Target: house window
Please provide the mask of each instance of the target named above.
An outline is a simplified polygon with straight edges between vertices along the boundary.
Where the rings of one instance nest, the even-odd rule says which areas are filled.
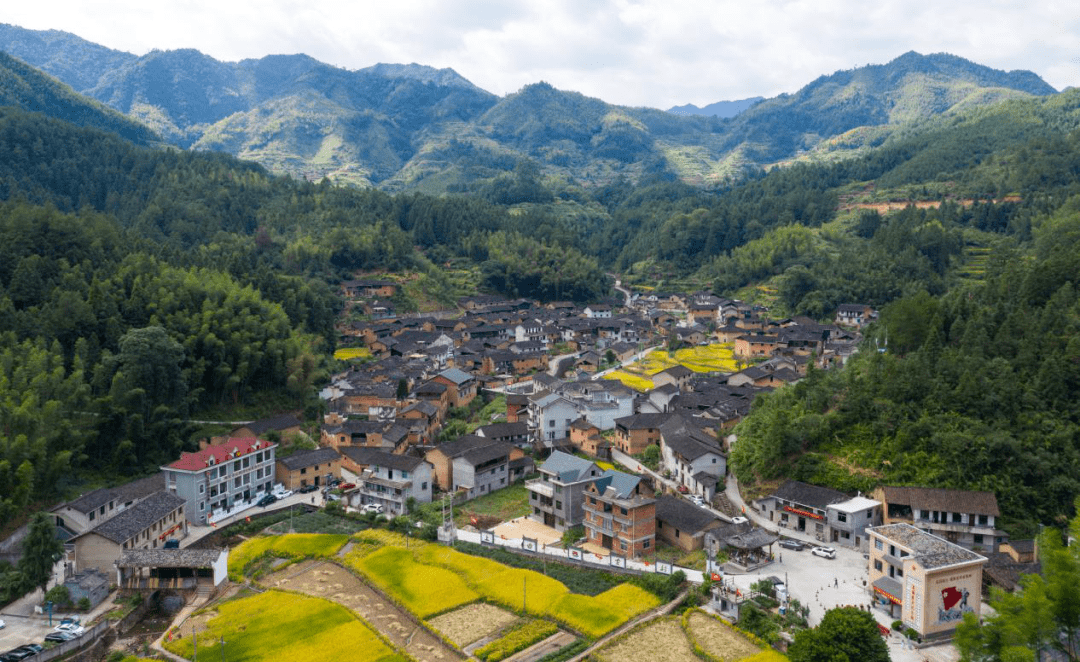
[[[200,483],[199,486],[199,494],[201,494],[205,493],[205,485]]]
[[[646,549],[650,547],[650,542],[652,542],[648,540],[644,540],[642,545],[643,549]]]
[[[883,544],[882,540],[878,539],[875,538],[875,548],[879,550],[883,550]]]
[[[961,523],[962,521],[962,516],[959,512],[956,512],[952,513],[952,522],[955,523]]]
[[[680,530],[676,529],[675,532],[675,537],[678,538],[680,537]]]
[[[548,424],[549,424],[548,427],[550,428],[554,428],[555,424],[555,420],[553,419],[549,419]]]
[[[198,506],[198,511],[203,513],[205,505],[203,501],[199,501]]]
[[[979,515],[978,517],[978,521],[979,525],[985,526],[988,525],[988,516],[986,515]]]
[[[558,510],[562,510],[562,502],[557,500],[555,503],[555,508]]]
[[[979,544],[979,545],[983,544],[984,535],[980,534],[974,534],[973,539],[974,537],[974,544]]]
[[[426,481],[421,483],[421,490],[427,490],[427,485]],[[535,498],[535,494],[534,492],[534,496]]]
[[[842,512],[837,512],[837,521],[839,522],[846,523],[847,521],[847,514]]]
[[[301,468],[300,473],[302,475],[306,475],[307,470],[306,466],[305,468]]]
[[[883,567],[881,560],[875,560],[874,563],[874,569],[879,572],[882,571]]]
[[[624,516],[628,514],[627,509],[624,507],[620,507],[620,509],[621,515],[625,515]]]

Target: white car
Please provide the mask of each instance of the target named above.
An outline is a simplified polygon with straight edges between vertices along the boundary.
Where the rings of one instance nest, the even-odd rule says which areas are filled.
[[[4,620],[2,619],[0,619],[0,629],[2,629],[6,627],[6,624]]]
[[[62,623],[54,628],[54,631],[59,632],[63,632],[78,636],[79,636],[86,632],[84,627],[77,623]]]
[[[835,559],[836,554],[834,548],[820,546],[812,548],[811,553],[817,556],[830,559]]]
[[[690,498],[691,502],[698,506],[704,506],[704,501],[702,497],[698,495],[692,495]]]
[[[733,517],[730,521],[734,524],[743,524],[748,522],[749,520],[745,517],[740,516],[736,517]]]
[[[382,514],[385,510],[383,505],[379,504],[370,503],[362,506],[362,511],[366,513],[371,513]]]
[[[293,490],[281,490],[273,493],[279,500],[289,497],[293,494]]]

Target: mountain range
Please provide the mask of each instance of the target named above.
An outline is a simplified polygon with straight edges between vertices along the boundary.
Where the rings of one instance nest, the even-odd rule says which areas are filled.
[[[721,184],[751,169],[799,160],[827,160],[862,153],[917,125],[1004,100],[1054,94],[1056,90],[1029,71],[996,71],[952,55],[907,53],[890,62],[822,76],[792,95],[727,103],[751,105],[729,117],[739,106],[678,107],[670,111],[619,106],[539,82],[501,98],[477,87],[451,69],[437,69],[417,64],[380,64],[351,72],[302,55],[274,55],[232,63],[221,62],[194,50],[154,51],[142,56],[112,50],[64,32],[31,30],[0,24],[0,49],[51,75],[80,93],[143,124],[165,141],[186,149],[222,151],[258,162],[274,172],[390,190],[465,191],[512,169],[523,159],[535,160],[544,174],[586,185],[606,183],[624,175],[632,180],[658,174],[701,185]]]

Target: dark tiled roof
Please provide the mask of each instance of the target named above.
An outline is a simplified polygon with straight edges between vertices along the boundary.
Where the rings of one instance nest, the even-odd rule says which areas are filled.
[[[404,471],[414,471],[420,464],[425,463],[423,459],[416,457],[398,454],[389,453],[384,451],[378,451],[369,457],[368,466],[377,466]]]
[[[495,442],[490,445],[474,448],[457,457],[471,464],[476,465],[489,461],[499,459],[504,459],[508,460],[512,446],[503,442]]]
[[[204,569],[212,567],[224,550],[220,549],[198,549],[194,548],[174,549],[136,549],[123,551],[118,562],[119,567],[134,567],[155,568],[166,567]]]
[[[293,414],[289,413],[273,417],[252,422],[241,427],[249,430],[257,436],[273,430],[283,430],[294,427],[300,427],[303,425],[302,421]]]
[[[628,430],[651,429],[658,429],[673,416],[669,413],[661,413],[657,414],[637,414],[630,416],[615,419],[615,424]]]
[[[373,459],[378,457],[380,453],[386,452],[379,448],[371,447],[342,446],[339,450],[340,454],[359,465],[364,466],[370,465]]]
[[[467,434],[462,436],[455,440],[437,445],[431,451],[438,451],[448,458],[452,458],[460,456],[474,449],[490,445],[494,443],[492,439],[486,438],[471,434]]]
[[[334,448],[325,447],[311,450],[297,452],[289,456],[282,458],[277,458],[277,461],[284,465],[290,471],[313,466],[320,464],[331,462],[340,458],[340,453]]]
[[[495,438],[524,436],[528,435],[528,424],[524,421],[512,423],[494,423],[480,427],[477,431],[483,431],[484,438]]]
[[[935,510],[945,512],[956,512],[982,514],[996,517],[1000,515],[995,494],[990,492],[917,487],[893,487],[887,486],[882,488],[885,503],[909,505],[914,509]]]
[[[798,481],[788,480],[774,492],[773,496],[779,499],[824,510],[828,505],[849,499],[846,495],[834,489],[812,485]]]
[[[99,525],[90,531],[116,543],[121,544],[132,538],[185,504],[185,500],[177,495],[166,492],[160,492],[150,496]]]
[[[691,534],[695,534],[720,524],[721,520],[704,508],[695,505],[685,500],[670,496],[662,496],[656,499],[656,518],[667,525],[671,525],[683,532]]]

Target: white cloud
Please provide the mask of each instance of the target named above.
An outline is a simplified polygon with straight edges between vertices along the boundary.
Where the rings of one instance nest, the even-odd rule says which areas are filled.
[[[661,107],[793,92],[821,75],[872,63],[884,63],[911,49],[924,53],[949,52],[998,69],[1031,69],[1059,88],[1079,83],[1080,67],[1080,9],[1058,0],[1036,0],[1032,3],[964,0],[942,3],[929,0],[879,0],[876,4],[846,0],[579,0],[185,0],[151,4],[141,0],[41,0],[0,9],[0,20],[29,28],[65,30],[102,45],[141,54],[153,49],[195,48],[224,61],[278,53],[305,53],[325,62],[353,69],[381,62],[412,62],[453,69],[486,90],[503,95],[539,80],[615,103]]]

